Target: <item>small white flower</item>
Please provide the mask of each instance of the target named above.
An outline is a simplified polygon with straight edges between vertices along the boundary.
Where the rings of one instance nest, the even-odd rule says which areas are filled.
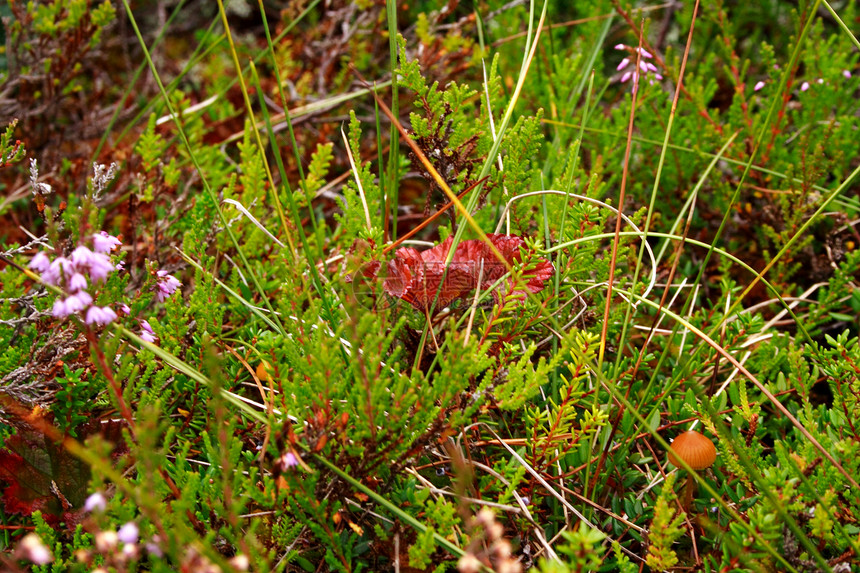
[[[119,540],[117,532],[110,530],[105,531],[100,531],[95,534],[95,547],[98,552],[104,554],[114,549],[117,545]]]
[[[759,91],[765,86],[765,82],[764,81],[760,81],[756,83],[753,89],[757,92],[758,91]]]

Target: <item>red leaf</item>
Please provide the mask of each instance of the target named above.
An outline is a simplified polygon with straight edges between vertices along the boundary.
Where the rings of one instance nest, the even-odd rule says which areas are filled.
[[[488,288],[508,271],[508,266],[522,260],[521,248],[525,247],[524,238],[514,235],[503,235],[489,234],[488,238],[505,260],[500,261],[487,243],[482,240],[467,240],[458,244],[449,264],[445,265],[453,240],[452,236],[434,247],[422,252],[410,247],[398,249],[394,257],[386,266],[387,275],[383,279],[383,288],[387,294],[404,300],[419,310],[428,310],[436,299],[435,309],[441,309],[455,300],[466,296],[478,286],[480,276],[482,289]],[[525,287],[532,293],[540,292],[555,270],[550,261],[542,260],[525,271],[528,281]],[[525,290],[513,290],[512,281],[508,282],[506,295],[525,299]],[[365,277],[378,277],[381,266],[365,267]]]

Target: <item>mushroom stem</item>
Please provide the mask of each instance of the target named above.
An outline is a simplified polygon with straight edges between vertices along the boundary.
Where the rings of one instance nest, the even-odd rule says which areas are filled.
[[[684,487],[683,499],[682,504],[682,509],[689,514],[689,510],[692,504],[692,501],[697,488],[697,485],[694,480],[691,473],[688,472],[686,483]]]

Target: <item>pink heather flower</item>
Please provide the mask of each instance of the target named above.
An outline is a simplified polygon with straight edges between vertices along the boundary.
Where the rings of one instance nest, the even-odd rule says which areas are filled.
[[[58,298],[55,302],[52,309],[52,315],[56,318],[63,318],[81,311],[92,303],[92,298],[86,291],[80,291],[64,299]]]
[[[28,265],[29,268],[34,270],[40,273],[44,273],[49,269],[51,262],[48,256],[42,251],[41,251],[35,255]]]
[[[42,273],[42,279],[47,283],[54,286],[59,286],[61,279],[65,276],[71,276],[75,271],[75,265],[69,260],[64,257],[59,257],[53,261],[52,261],[48,269]]]
[[[126,316],[130,314],[130,308],[127,304],[123,303],[119,306],[119,311],[121,314],[126,315]]]
[[[179,288],[182,283],[177,279],[163,270],[157,271],[156,294],[156,298],[157,302],[163,302]]]
[[[808,90],[810,86],[809,82],[805,82],[807,81],[803,82],[800,88],[800,91],[804,92]]]
[[[90,495],[86,500],[84,506],[84,510],[87,512],[91,512],[96,511],[101,512],[105,510],[107,506],[107,501],[103,494],[97,492]]]
[[[764,81],[760,81],[755,84],[754,88],[753,88],[756,92],[760,90],[765,86],[765,82]]]
[[[638,83],[641,78],[648,78],[649,84],[653,85],[655,79],[659,81],[663,79],[656,66],[652,63],[645,60],[653,58],[652,54],[646,50],[638,47],[632,48],[622,44],[617,44],[614,49],[631,51],[640,55],[640,59],[637,65],[631,70],[631,65],[635,60],[629,57],[625,57],[617,67],[617,71],[623,71],[619,81],[625,83],[632,78],[633,82],[633,94],[638,88]]]
[[[284,471],[292,467],[298,466],[298,460],[292,452],[288,452],[280,457],[279,461],[281,470]]]
[[[144,340],[151,343],[155,343],[156,339],[155,333],[152,329],[150,324],[145,320],[140,320],[141,330],[140,337]]]
[[[53,556],[50,550],[44,543],[38,535],[34,533],[29,533],[21,539],[17,549],[16,554],[19,558],[27,560],[36,565],[45,565],[53,561]]]
[[[119,541],[128,544],[133,544],[137,542],[139,533],[139,527],[133,522],[128,522],[119,529],[117,533]]]
[[[88,269],[90,277],[93,281],[100,282],[104,281],[109,272],[113,271],[115,267],[107,256],[101,253],[96,253],[84,246],[79,246],[71,253],[71,260],[78,269]]]
[[[843,77],[847,79],[849,79],[853,76],[852,75],[851,71],[847,70],[844,70],[842,73]]]
[[[161,549],[159,544],[161,540],[158,535],[153,536],[152,540],[146,543],[145,544],[145,548],[148,553],[153,556],[158,557],[163,557],[163,552]]]
[[[78,273],[74,273],[68,281],[67,286],[68,290],[72,292],[76,292],[85,289],[87,286],[87,280],[82,274]]]
[[[94,245],[93,250],[97,253],[107,253],[112,251],[116,247],[123,243],[118,238],[111,235],[104,231],[93,235],[93,243]]]
[[[109,307],[105,307],[91,306],[86,313],[86,323],[90,325],[95,324],[102,326],[111,322],[117,318],[116,313]]]

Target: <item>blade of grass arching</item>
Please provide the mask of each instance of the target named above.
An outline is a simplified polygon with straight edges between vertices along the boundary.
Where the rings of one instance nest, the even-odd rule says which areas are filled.
[[[301,156],[295,136],[288,106],[278,65],[264,7],[263,0],[258,0],[259,9],[267,42],[267,51],[270,57],[276,80],[282,108],[284,112],[286,122],[300,180],[300,187],[306,189],[305,179]],[[318,233],[318,225],[310,194],[307,194],[309,217],[314,234]],[[285,172],[280,154],[275,151],[279,170],[282,180],[285,180]],[[320,244],[318,257],[323,258],[322,248]],[[271,133],[271,126],[267,121],[267,127]],[[273,151],[277,149],[273,143]],[[249,63],[253,65],[253,60]]]
[[[390,237],[393,241],[397,236],[397,219],[399,200],[399,131],[393,123],[390,128],[389,139],[388,182],[384,187],[387,191],[386,197],[386,206],[391,208],[391,220]],[[393,116],[399,118],[399,102],[398,81],[396,75],[398,53],[397,42],[397,13],[396,0],[386,0],[386,12],[388,24],[390,63],[392,78],[391,82],[392,92],[392,103],[391,108]],[[380,164],[380,182],[382,175],[382,169]]]
[[[356,490],[365,494],[398,518],[402,522],[407,524],[417,531],[423,533],[427,532],[428,528],[414,517],[375,491],[369,488],[321,455],[313,454],[314,459],[342,479]],[[465,551],[441,535],[433,532],[433,537],[435,541],[453,555],[459,557],[465,556]],[[492,572],[493,570],[481,564],[482,571]]]
[[[113,132],[113,127],[118,119],[125,103],[134,90],[141,75],[146,68],[146,62],[139,65],[132,77],[128,82],[127,89],[116,104],[114,111],[103,134],[91,156],[90,163],[96,162],[109,136]],[[165,36],[167,31],[184,6],[186,0],[180,0],[157,35],[153,43],[153,49],[160,44]],[[206,34],[210,33],[214,25],[214,20]]]
[[[252,269],[239,244],[220,205],[218,198],[212,189],[197,159],[196,154],[189,141],[175,111],[158,73],[127,0],[122,0],[128,17],[140,44],[142,51],[169,111],[174,120],[180,138],[199,176],[205,191],[214,206],[223,227],[248,273],[251,277],[259,293],[266,293]],[[287,334],[272,308],[268,297],[263,296],[266,305],[273,314],[274,321],[278,324],[278,331],[283,334]]]
[[[271,320],[265,313],[242,297],[242,295],[232,289],[225,283],[213,275],[213,281],[217,284],[229,295],[255,315],[270,327],[274,332],[279,330],[278,325]],[[203,273],[204,268],[197,262],[180,249],[176,249],[177,253],[189,264]]]
[[[682,241],[688,244],[707,249],[711,248],[712,244],[680,235],[652,231],[649,235],[651,237]],[[550,253],[590,241],[598,241],[608,238],[614,237],[614,234],[605,233],[582,238],[556,245],[546,252]],[[798,325],[802,322],[776,288],[768,281],[762,277],[761,280],[768,290]],[[713,252],[733,262],[750,273],[754,277],[759,276],[758,272],[744,261],[731,253],[716,246]],[[643,391],[643,396],[648,396],[651,388],[656,382],[656,373],[661,371],[661,366],[668,356],[667,352],[662,352],[654,369],[654,373]],[[628,236],[641,238],[645,235],[641,232],[631,231],[633,232],[621,232],[620,236]],[[668,393],[675,387],[673,382],[667,386],[661,388],[661,392]],[[682,326],[680,323],[676,323],[670,336],[674,337]],[[657,407],[656,404],[649,413],[649,417]],[[663,309],[662,302],[656,308]]]
[[[215,384],[206,376],[173,354],[155,344],[145,341],[131,331],[120,325],[115,324],[111,327],[120,335],[149,351],[176,370],[210,389],[216,388]],[[217,386],[222,397],[240,410],[251,419],[264,424],[268,423],[267,417],[247,404],[238,399],[236,395],[221,387]]]
[[[686,243],[694,244],[696,243],[687,239],[688,232],[693,213],[693,202],[710,173],[722,156],[729,148],[739,133],[735,132],[723,146],[702,174],[684,206],[680,209],[680,214],[669,231],[670,234],[675,234],[677,228],[680,224],[683,213],[689,210],[686,226],[676,248],[666,287],[660,301],[659,306],[662,309],[668,296],[672,281],[679,263],[681,251]],[[643,392],[643,396],[649,396],[651,387],[655,384],[663,363],[668,359],[669,353],[668,345],[661,353]],[[649,336],[646,340],[650,340],[660,317],[658,312],[655,316]],[[637,371],[645,352],[643,347],[633,371]],[[676,323],[670,335],[670,339],[674,338],[681,326]],[[755,276],[755,271],[745,263],[739,263]],[[776,297],[781,301],[783,305],[788,306],[777,292]],[[717,253],[725,256],[726,252],[718,248]],[[664,247],[669,245],[670,240],[668,239],[663,242]],[[776,292],[772,285],[767,284],[772,292]],[[706,248],[710,248],[710,244],[700,243]],[[733,254],[729,259],[739,261]],[[668,392],[670,388],[662,388],[662,392]],[[662,251],[658,256],[658,262],[662,257]],[[695,294],[689,300],[695,300]],[[690,304],[686,308],[693,308]],[[629,387],[626,395],[629,396]]]
[[[836,21],[841,29],[843,30],[854,43],[858,50],[860,50],[860,43],[849,27],[847,26],[838,14],[831,6],[827,0],[822,0],[825,7],[831,15]]]

